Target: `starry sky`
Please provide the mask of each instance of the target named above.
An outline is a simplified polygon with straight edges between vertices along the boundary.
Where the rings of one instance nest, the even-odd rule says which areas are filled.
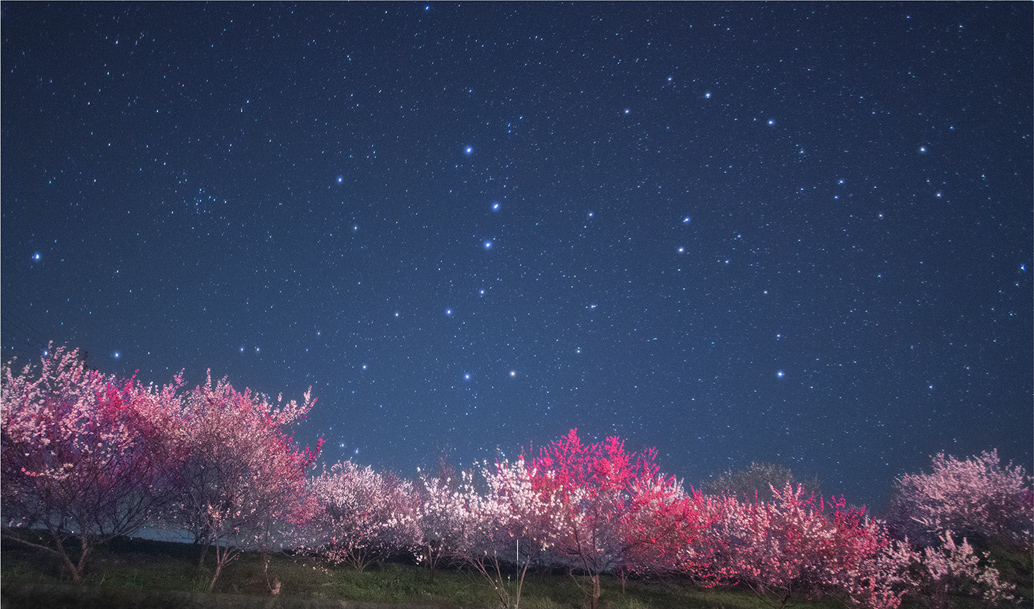
[[[896,475],[925,468],[938,450],[961,456],[997,447],[1003,459],[1030,464],[1034,442],[1032,315],[1032,4],[474,3],[279,4],[5,3],[0,8],[0,233],[3,360],[38,358],[50,341],[86,350],[91,367],[162,384],[183,368],[190,386],[224,374],[237,387],[298,399],[310,384],[319,402],[294,436],[305,445],[324,435],[327,461],[348,458],[411,476],[446,453],[462,464],[549,443],[575,426],[587,441],[619,434],[629,449],[657,446],[661,468],[693,484],[754,461],[781,463],[855,504],[884,505]]]

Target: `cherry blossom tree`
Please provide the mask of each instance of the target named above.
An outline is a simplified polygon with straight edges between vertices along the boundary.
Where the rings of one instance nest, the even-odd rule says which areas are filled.
[[[467,511],[468,533],[456,549],[456,557],[472,568],[493,590],[504,607],[519,607],[524,580],[533,557],[547,551],[555,543],[561,522],[561,506],[555,496],[539,494],[533,487],[532,477],[522,457],[511,463],[505,459],[491,465],[483,461],[477,469],[486,489],[483,494],[476,494],[472,485],[462,487],[468,494],[461,503]],[[509,569],[511,563],[516,570],[515,581],[511,580]]]
[[[61,347],[42,359],[38,373],[29,365],[16,375],[8,365],[3,369],[0,426],[2,430],[2,503],[8,526],[45,532],[44,539],[15,536],[18,541],[48,551],[59,558],[74,582],[81,581],[89,552],[98,544],[120,535],[128,535],[142,527],[167,498],[169,477],[181,455],[164,435],[173,417],[180,377],[164,388],[145,387],[134,379],[118,380],[86,368],[77,351]],[[66,550],[66,540],[78,540],[77,557]]]
[[[941,453],[932,458],[932,472],[901,475],[895,482],[896,492],[892,508],[894,524],[912,539],[929,545],[949,531],[973,537],[1021,541],[1031,548],[1034,505],[1031,501],[1030,479],[1021,465],[1001,465],[995,449],[963,460]]]
[[[411,483],[392,475],[382,475],[369,466],[361,467],[347,460],[333,466],[311,481],[310,488],[319,506],[308,528],[313,536],[312,551],[334,563],[346,563],[361,572],[372,563],[413,547],[417,536],[412,501],[414,490]]]
[[[660,474],[655,449],[639,453],[627,453],[620,438],[610,437],[603,443],[583,445],[573,428],[567,436],[543,449],[532,462],[532,485],[537,492],[561,504],[560,525],[556,540],[558,546],[587,577],[583,591],[590,607],[597,608],[600,595],[600,574],[615,569],[626,570],[640,563],[648,555],[677,555],[677,549],[698,533],[697,518],[692,506],[680,495],[674,479]]]
[[[782,608],[798,597],[813,598],[826,594],[847,593],[856,603],[880,609],[895,609],[909,585],[908,568],[915,561],[906,544],[892,544],[883,524],[864,519],[864,509],[847,508],[843,498],[830,501],[803,496],[803,486],[787,486],[782,490],[772,489],[774,500],[770,502],[739,502],[729,497],[724,502],[717,546],[721,548],[716,554],[716,579],[747,585],[762,599],[773,595]]]
[[[426,565],[432,579],[437,569],[443,564],[454,559],[465,551],[480,529],[476,517],[476,509],[469,504],[478,498],[473,489],[473,476],[471,472],[463,472],[458,482],[449,477],[444,479],[419,473],[418,502],[414,516],[418,532],[414,552],[417,562]]]
[[[964,537],[961,544],[956,544],[951,531],[945,531],[940,536],[940,543],[933,547],[928,547],[923,550],[922,563],[924,574],[921,591],[921,597],[927,600],[928,605],[937,609],[949,606],[949,599],[952,594],[980,595],[987,603],[994,605],[1013,600],[1014,585],[1001,580],[999,574],[985,553],[983,566],[978,556]]]
[[[223,568],[245,548],[268,548],[281,527],[299,525],[311,516],[314,508],[311,495],[305,492],[306,472],[317,456],[322,438],[314,450],[298,448],[285,432],[286,428],[306,415],[315,403],[308,391],[302,403],[283,402],[282,395],[276,403],[250,391],[238,392],[224,379],[213,385],[210,373],[206,383],[189,392],[182,401],[179,433],[188,455],[181,470],[178,509],[172,516],[174,522],[200,536],[206,547],[210,544],[215,548],[215,570],[208,589],[212,590]]]

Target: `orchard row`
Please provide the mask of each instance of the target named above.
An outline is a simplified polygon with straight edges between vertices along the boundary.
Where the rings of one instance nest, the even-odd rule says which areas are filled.
[[[598,606],[602,573],[621,577],[678,574],[705,586],[744,585],[784,605],[797,597],[835,596],[860,606],[895,609],[907,593],[940,599],[963,591],[996,603],[1011,600],[1011,587],[987,560],[978,556],[963,535],[1031,546],[1032,494],[1023,468],[1001,465],[994,451],[963,460],[937,455],[932,472],[899,477],[891,527],[847,506],[844,499],[808,497],[798,484],[774,488],[771,502],[687,491],[675,477],[659,471],[655,451],[629,452],[617,437],[601,443],[583,443],[574,430],[537,453],[512,461],[479,464],[467,472],[423,473],[413,481],[345,461],[312,473],[322,440],[314,449],[298,447],[287,431],[315,405],[308,392],[301,403],[235,389],[224,380],[186,389],[180,375],[165,387],[145,386],[134,378],[117,379],[86,368],[76,351],[57,349],[34,368],[4,368],[2,382],[2,503],[6,530],[20,528],[38,533],[13,537],[55,555],[74,581],[80,581],[91,549],[98,543],[151,526],[188,531],[201,546],[215,550],[214,586],[223,568],[243,550],[286,548],[357,568],[396,556],[411,555],[433,572],[443,564],[463,564],[480,574],[505,606],[515,605],[520,594],[502,574],[516,570],[518,583],[531,565],[562,567],[577,573],[589,607]]]

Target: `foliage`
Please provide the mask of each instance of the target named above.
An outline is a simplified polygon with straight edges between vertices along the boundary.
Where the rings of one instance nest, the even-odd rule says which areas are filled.
[[[777,464],[760,462],[752,462],[748,467],[741,470],[729,470],[707,481],[701,486],[701,490],[707,494],[733,497],[742,502],[768,502],[774,499],[772,489],[783,489],[788,485],[792,486],[803,485],[805,495],[822,496],[818,477],[800,483],[791,470],[785,466]]]

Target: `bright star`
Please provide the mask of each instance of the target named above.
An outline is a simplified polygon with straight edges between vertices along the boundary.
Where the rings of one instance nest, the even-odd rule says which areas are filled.
[[[447,316],[451,316],[452,314],[452,310],[450,307],[448,310],[447,308],[445,312]]]
[[[783,378],[785,375],[784,371],[781,370],[776,372],[776,374],[778,378]]]
[[[484,244],[483,243],[485,249],[491,249],[493,244],[491,240],[487,240],[489,241],[485,241]]]
[[[336,179],[337,183],[343,183],[343,176],[338,176]]]
[[[35,261],[39,261],[41,257],[40,255],[41,254],[37,252],[33,254],[32,259]]]
[[[465,149],[465,153],[469,155],[470,154],[474,151],[473,150],[472,146],[467,146]]]
[[[500,205],[498,202],[494,202],[496,203],[493,203],[492,208],[495,212],[496,211],[499,209]]]
[[[117,351],[116,350],[113,354],[113,356],[116,360],[117,359],[120,357],[120,353]]]

